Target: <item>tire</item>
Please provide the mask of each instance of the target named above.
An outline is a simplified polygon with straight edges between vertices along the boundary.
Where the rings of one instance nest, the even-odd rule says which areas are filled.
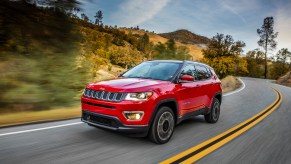
[[[149,134],[149,137],[152,142],[159,144],[163,144],[168,142],[172,136],[173,132],[174,132],[175,122],[174,114],[170,107],[163,106],[161,107],[160,107],[152,123]]]
[[[218,121],[220,114],[220,101],[216,98],[214,98],[213,101],[213,103],[212,103],[210,112],[208,114],[204,115],[204,117],[206,121],[206,122],[211,123],[216,123]]]

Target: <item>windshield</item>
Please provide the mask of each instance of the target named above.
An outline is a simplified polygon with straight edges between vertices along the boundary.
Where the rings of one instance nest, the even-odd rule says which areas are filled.
[[[168,81],[172,79],[179,68],[181,64],[181,63],[160,62],[159,62],[144,62],[131,69],[122,75],[121,77],[134,78],[144,78],[151,79]]]

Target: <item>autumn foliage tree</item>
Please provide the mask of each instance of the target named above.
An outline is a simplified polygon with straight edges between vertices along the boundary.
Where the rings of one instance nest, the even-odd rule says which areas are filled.
[[[213,37],[209,43],[207,49],[202,50],[204,57],[202,61],[208,64],[213,67],[221,78],[225,77],[225,76],[234,74],[237,75],[242,74],[248,72],[247,68],[247,64],[246,60],[240,57],[243,51],[244,46],[245,48],[245,43],[241,41],[234,41],[234,40],[231,35],[218,34]]]
[[[264,76],[264,52],[260,51],[259,49],[255,49],[255,50],[248,51],[245,58],[248,64],[247,66],[249,73],[245,75],[247,75],[247,76],[259,78]]]
[[[271,78],[276,79],[277,79],[282,76],[286,74],[287,72],[291,70],[290,67],[290,63],[289,64],[288,61],[290,62],[291,59],[291,52],[286,48],[282,48],[282,49],[278,51],[279,52],[275,55],[275,59],[276,59],[273,63],[271,68],[270,71]]]
[[[189,50],[187,47],[183,46],[177,46],[175,41],[172,39],[170,39],[164,44],[160,42],[156,45],[155,44],[154,51],[154,58],[157,59],[168,59],[183,60],[187,60],[191,59],[191,55],[189,55]]]

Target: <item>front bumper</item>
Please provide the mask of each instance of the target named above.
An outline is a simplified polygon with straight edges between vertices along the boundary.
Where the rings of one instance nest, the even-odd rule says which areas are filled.
[[[124,124],[116,117],[102,114],[90,112],[91,111],[82,110],[82,114],[81,121],[82,121],[92,126],[100,128],[107,129],[114,131],[126,133],[132,133],[130,134],[138,133],[142,133],[146,135],[149,129],[149,126],[147,125],[126,125]]]
[[[153,99],[151,99],[147,101],[129,101],[125,100],[120,102],[114,102],[99,100],[88,98],[82,96],[81,103],[82,101],[82,110],[102,115],[109,116],[113,118],[117,118],[122,124],[130,126],[139,126],[148,125],[155,107],[155,104]],[[123,113],[125,111],[141,111],[145,112],[141,120],[137,120],[135,121],[126,119],[126,118]]]

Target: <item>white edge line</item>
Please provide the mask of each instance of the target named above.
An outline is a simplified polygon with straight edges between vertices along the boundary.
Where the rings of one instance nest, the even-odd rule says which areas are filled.
[[[44,130],[57,128],[62,127],[70,126],[80,124],[83,122],[76,122],[74,123],[70,123],[61,125],[53,126],[46,127],[42,128],[38,128],[34,129],[26,130],[13,132],[5,133],[0,134],[0,138],[2,136],[12,135],[15,134],[26,133],[31,132]]]
[[[223,95],[224,96],[228,96],[239,92],[243,90],[245,87],[246,86],[244,82],[239,78],[237,79],[241,82],[243,86],[239,89],[231,92]]]

